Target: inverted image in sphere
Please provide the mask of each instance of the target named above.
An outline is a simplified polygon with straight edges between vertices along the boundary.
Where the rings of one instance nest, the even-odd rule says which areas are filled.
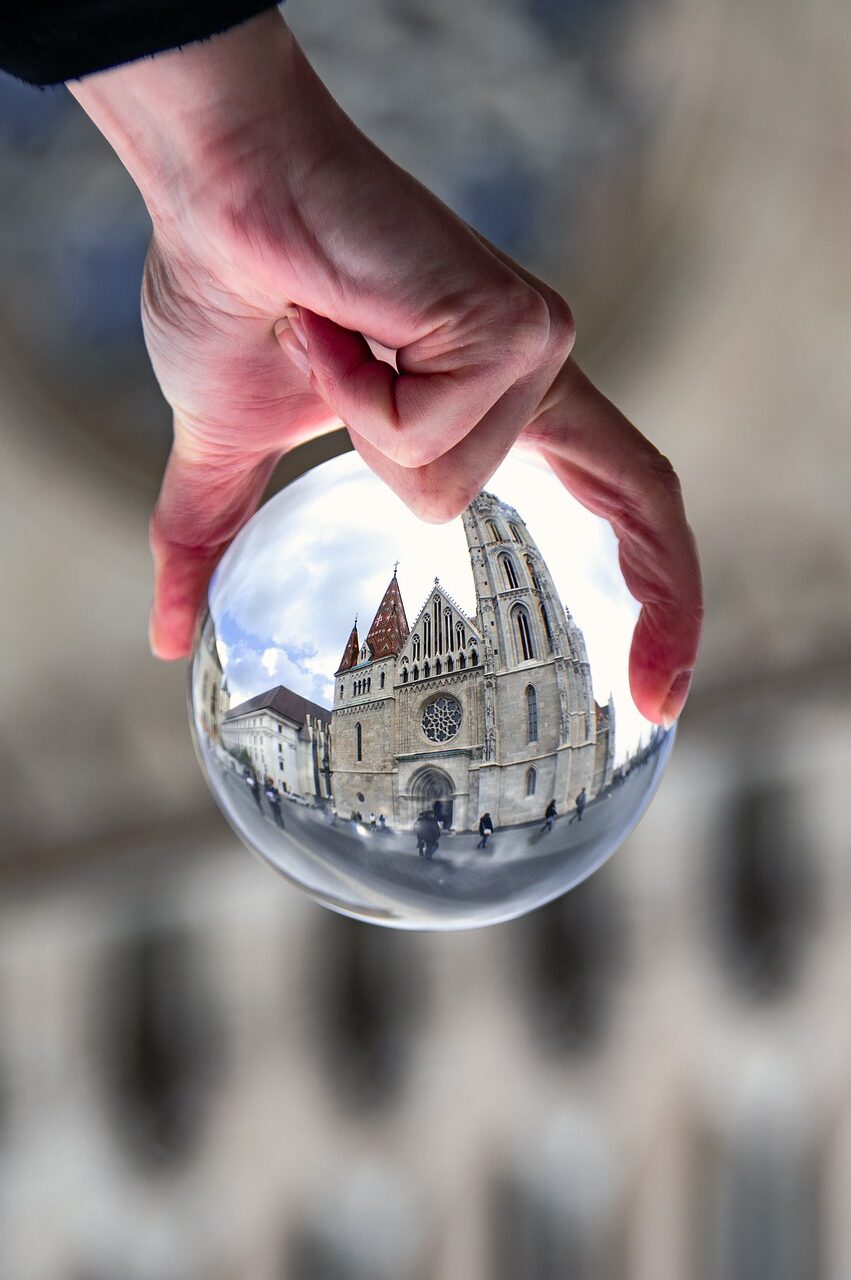
[[[608,525],[582,508],[544,465],[513,452],[460,517],[440,527],[423,523],[352,453],[325,462],[296,480],[263,507],[232,544],[213,577],[191,665],[191,720],[202,768],[226,818],[251,850],[322,904],[376,924],[415,929],[465,928],[507,920],[539,906],[576,886],[608,858],[642,816],[661,778],[675,736],[641,717],[630,697],[627,659],[639,607],[626,588],[618,563],[616,540]]]

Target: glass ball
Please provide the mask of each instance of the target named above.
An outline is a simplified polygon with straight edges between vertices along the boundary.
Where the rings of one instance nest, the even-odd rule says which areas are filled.
[[[545,464],[515,450],[460,518],[439,526],[423,523],[351,452],[307,471],[266,504],[234,540],[213,577],[190,667],[191,720],[199,759],[215,798],[235,831],[265,862],[327,907],[373,923],[411,929],[465,928],[508,920],[554,899],[584,880],[614,852],[644,813],[664,770],[675,737],[641,717],[630,697],[627,657],[639,608],[622,579],[613,532],[572,498]]]

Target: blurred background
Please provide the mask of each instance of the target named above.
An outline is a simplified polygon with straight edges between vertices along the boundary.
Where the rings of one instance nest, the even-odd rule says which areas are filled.
[[[709,602],[705,648],[673,760],[657,801],[626,847],[588,884],[527,920],[483,932],[414,938],[356,924],[314,906],[244,852],[214,810],[189,745],[183,667],[156,665],[145,646],[150,579],[145,528],[169,441],[168,416],[144,357],[137,292],[150,227],[132,183],[65,90],[41,92],[0,77],[0,998],[0,1277],[31,1280],[850,1280],[851,1255],[851,473],[847,448],[851,334],[849,9],[839,0],[463,0],[290,0],[286,15],[333,92],[368,133],[494,240],[561,289],[575,308],[580,363],[676,463],[701,547]],[[278,484],[340,443],[329,442],[281,466]]]

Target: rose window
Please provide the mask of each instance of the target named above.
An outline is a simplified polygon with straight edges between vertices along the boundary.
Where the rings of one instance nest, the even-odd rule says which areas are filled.
[[[443,743],[455,736],[460,729],[462,717],[462,709],[460,703],[453,697],[441,696],[428,703],[423,710],[421,722],[423,731],[428,739],[434,742]]]

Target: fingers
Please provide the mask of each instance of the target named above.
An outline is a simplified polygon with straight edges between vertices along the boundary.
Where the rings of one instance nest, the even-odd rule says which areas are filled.
[[[209,578],[228,544],[257,507],[277,458],[277,454],[250,458],[233,451],[217,453],[213,448],[197,444],[176,420],[174,444],[149,531],[155,570],[154,598],[150,618],[150,643],[155,656],[171,660],[186,656],[191,649]]]
[[[397,351],[397,368],[375,357],[364,337],[302,307],[288,311],[289,331],[281,325],[282,348],[303,372],[308,372],[313,387],[356,435],[398,466],[420,469],[449,452],[489,415],[492,431],[498,422],[509,421],[516,435],[526,418],[509,416],[516,407],[512,400],[498,408],[509,390],[526,379],[530,412],[567,355],[574,335],[567,307],[556,316],[540,292],[506,269],[506,287],[491,304],[473,308],[464,320],[431,334]]]
[[[345,418],[352,441],[368,465],[425,521],[440,523],[457,517],[482,488],[509,451],[520,430],[540,404],[542,395],[563,363],[566,346],[572,342],[572,321],[565,320],[564,331],[557,341],[554,321],[551,348],[532,375],[515,381],[480,420],[474,423],[455,444],[431,442],[427,453],[436,456],[416,465],[401,462],[376,442],[376,432],[362,430]],[[297,367],[307,374],[314,389],[320,386],[313,361],[317,353],[331,351],[341,380],[350,385],[368,386],[374,394],[391,397],[399,378],[390,362],[375,358],[372,347],[364,338],[301,308],[293,309],[274,328],[281,347]],[[309,365],[305,335],[308,327],[311,332]]]
[[[697,655],[703,616],[701,576],[694,537],[686,520],[679,483],[670,464],[588,380],[573,361],[568,361],[541,411],[523,435],[524,442],[534,445],[545,457],[568,490],[586,507],[609,521],[618,539],[620,562],[627,586],[642,606],[630,653],[630,679],[632,695],[638,710],[651,721],[668,726],[678,717],[686,701]]]

